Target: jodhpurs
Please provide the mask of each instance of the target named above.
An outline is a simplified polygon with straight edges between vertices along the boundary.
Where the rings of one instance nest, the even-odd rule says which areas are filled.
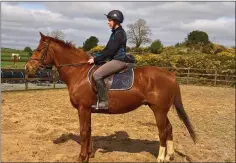
[[[120,71],[121,70],[125,68],[126,68],[127,64],[127,63],[122,61],[116,60],[112,60],[104,64],[96,70],[93,74],[94,81],[95,80],[97,80],[102,78],[103,79],[109,76],[110,75]]]

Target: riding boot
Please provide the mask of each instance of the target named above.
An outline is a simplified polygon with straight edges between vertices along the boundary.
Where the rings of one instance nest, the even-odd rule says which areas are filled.
[[[105,83],[103,79],[99,79],[95,81],[95,85],[98,93],[98,102],[99,100],[98,107],[100,109],[108,109],[108,104],[107,89]],[[92,108],[97,108],[97,105],[92,105]]]

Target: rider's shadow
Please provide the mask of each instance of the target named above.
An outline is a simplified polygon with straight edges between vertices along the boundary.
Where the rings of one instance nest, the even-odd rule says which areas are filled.
[[[154,156],[156,157],[158,153],[159,141],[154,141],[135,139],[131,139],[127,133],[128,132],[123,131],[119,131],[107,136],[94,136],[92,137],[93,141],[93,151],[95,154],[98,149],[102,149],[100,152],[104,153],[116,151],[119,151],[131,153],[139,153],[144,151],[148,152]],[[80,136],[71,133],[69,134],[63,134],[58,138],[53,141],[56,145],[57,144],[65,142],[69,140],[73,140],[80,144]]]

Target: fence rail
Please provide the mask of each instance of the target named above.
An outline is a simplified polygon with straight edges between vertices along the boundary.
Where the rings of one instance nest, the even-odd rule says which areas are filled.
[[[19,59],[13,58],[15,59],[1,59],[1,61],[10,62],[27,62],[29,60],[27,59]]]
[[[56,76],[57,72],[56,70],[46,70],[47,72],[51,72],[48,74],[53,74],[48,77],[39,77],[41,78],[35,77],[29,77],[29,76],[25,71],[24,69],[1,69],[2,73],[7,72],[24,72],[25,74],[25,78],[2,78],[1,76],[1,82],[3,83],[7,81],[24,81],[25,86],[25,90],[29,89],[28,88],[28,85],[30,81],[40,80],[41,81],[51,81],[53,85],[53,88],[56,88],[56,82],[59,80],[56,80]]]
[[[212,86],[213,84],[214,86],[221,85],[225,85],[230,86],[235,85],[236,76],[233,74],[235,74],[235,70],[227,70],[228,71],[232,72],[228,74],[224,74],[224,70],[225,72],[226,70],[210,69],[191,68],[181,67],[160,67],[171,71],[175,71],[176,73],[177,78],[181,83],[190,84],[190,83],[194,84],[198,83],[207,84],[207,82],[210,82]],[[38,80],[43,81],[50,81],[53,83],[53,87],[54,89],[57,81],[58,83],[58,74],[57,70],[52,70],[48,69],[44,71],[49,72],[50,76],[48,77],[37,78],[31,77],[28,76],[24,69],[1,69],[2,72],[24,72],[25,74],[24,73],[25,78],[2,78],[1,76],[1,82],[12,81],[17,81],[17,80],[26,82],[25,83],[25,90],[29,89],[28,88],[28,82]],[[16,60],[2,59],[2,61],[19,62],[25,62],[29,60]]]
[[[224,74],[226,70],[214,69],[209,69],[191,68],[186,68],[177,67],[179,68],[169,67],[161,67],[170,70],[175,71],[176,73],[177,78],[181,80],[184,79],[186,80],[186,84],[190,84],[190,80],[198,81],[198,83],[201,81],[209,81],[214,82],[213,85],[217,87],[217,83],[222,83],[222,82],[228,85],[229,86],[235,85],[236,76],[235,75],[235,70],[227,70],[228,72],[228,74]],[[180,72],[183,70],[188,71],[186,72]],[[205,73],[207,72],[212,72],[210,73]],[[230,72],[232,73],[229,73]]]

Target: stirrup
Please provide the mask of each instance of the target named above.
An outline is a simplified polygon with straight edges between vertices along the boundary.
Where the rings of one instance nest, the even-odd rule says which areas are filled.
[[[99,103],[98,101],[96,105],[92,105],[92,109],[93,108],[96,110],[108,110],[108,104],[107,107],[102,107],[100,106],[99,108]]]
[[[99,107],[100,100],[99,95],[100,94],[95,95],[97,96],[97,104],[95,105],[90,106],[96,110],[108,110],[108,99],[107,102],[106,101],[107,105],[106,107],[100,107],[102,106]]]
[[[99,104],[99,100],[97,100],[97,102],[95,110],[99,110],[99,106],[98,108]]]
[[[108,110],[108,103],[106,108],[99,108],[99,101],[100,103],[99,98],[97,94],[97,101],[96,105],[94,105],[90,106],[96,110],[100,110],[100,109],[104,110]]]

